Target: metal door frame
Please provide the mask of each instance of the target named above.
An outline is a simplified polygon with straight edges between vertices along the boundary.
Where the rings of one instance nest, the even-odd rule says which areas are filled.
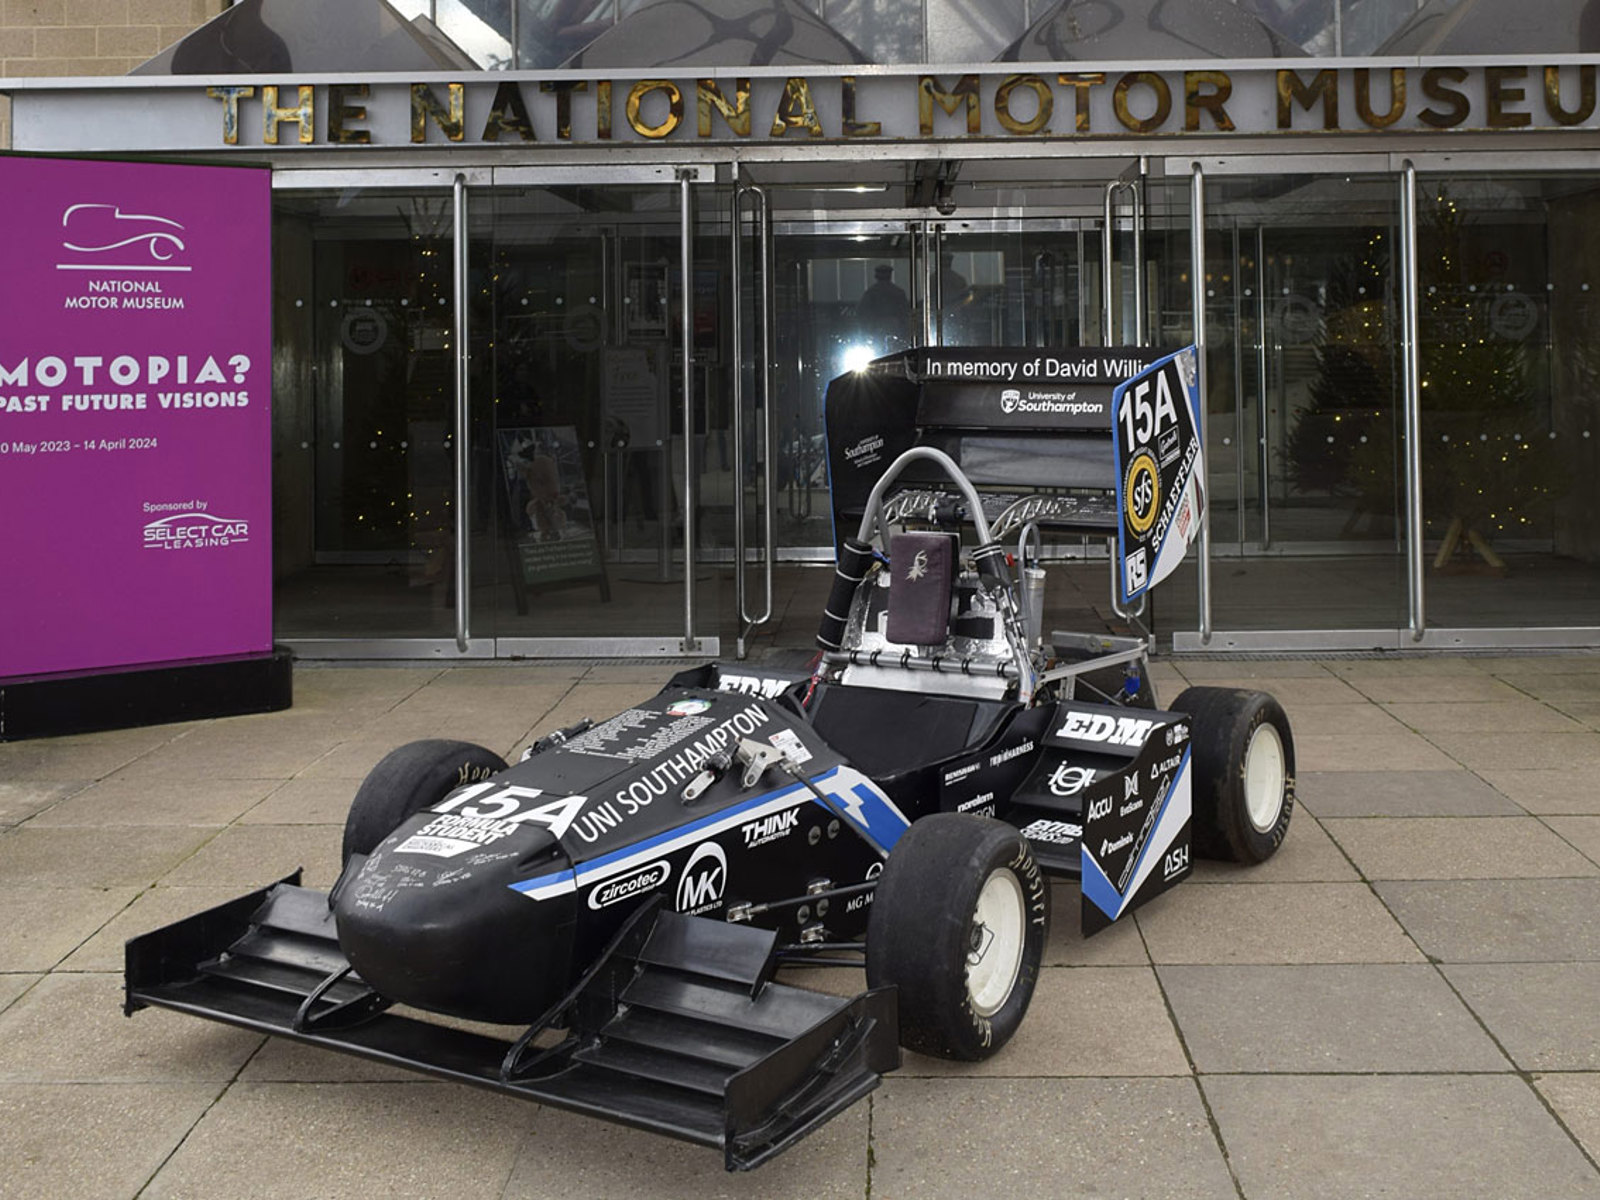
[[[697,634],[698,611],[695,584],[695,503],[699,481],[693,472],[695,389],[693,346],[694,184],[715,181],[713,165],[539,166],[483,167],[460,169],[314,169],[273,171],[274,192],[352,188],[448,189],[452,202],[453,236],[455,506],[455,628],[453,637],[335,638],[280,638],[301,657],[321,659],[432,659],[444,661],[519,657],[560,658],[717,656],[721,650],[719,637]],[[684,424],[683,627],[682,636],[608,637],[518,637],[476,636],[472,633],[470,507],[472,483],[470,435],[468,262],[472,246],[468,215],[474,194],[499,187],[618,186],[643,184],[674,186],[678,189],[680,270],[680,349],[685,359],[680,400]]]

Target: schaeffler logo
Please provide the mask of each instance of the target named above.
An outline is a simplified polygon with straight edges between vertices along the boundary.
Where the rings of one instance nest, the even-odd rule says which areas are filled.
[[[177,254],[187,248],[181,235],[185,227],[178,221],[152,214],[124,213],[118,205],[105,203],[78,203],[65,208],[61,222],[66,232],[61,246],[74,257],[57,264],[57,269],[119,273],[132,272],[189,272],[193,268],[173,261]]]
[[[160,518],[145,525],[143,531],[144,548],[169,551],[196,550],[246,544],[249,540],[249,524],[246,520],[225,518],[210,513],[186,512]]]

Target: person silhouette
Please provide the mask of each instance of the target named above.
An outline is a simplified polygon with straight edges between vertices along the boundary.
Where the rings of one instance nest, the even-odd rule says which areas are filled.
[[[856,306],[856,316],[866,334],[876,342],[882,343],[886,351],[906,341],[910,314],[910,303],[906,292],[893,281],[894,266],[881,264],[874,268],[875,281],[865,289]]]

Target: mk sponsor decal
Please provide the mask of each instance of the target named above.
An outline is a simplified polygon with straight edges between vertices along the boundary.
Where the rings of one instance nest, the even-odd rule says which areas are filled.
[[[676,892],[676,907],[679,912],[695,914],[713,909],[723,902],[726,890],[728,870],[726,854],[716,841],[708,841],[701,844],[694,850],[684,868]]]

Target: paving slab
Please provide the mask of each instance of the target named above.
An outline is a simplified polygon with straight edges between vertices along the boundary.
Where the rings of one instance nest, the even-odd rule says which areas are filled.
[[[1277,852],[1263,864],[1246,864],[1197,858],[1189,882],[1194,884],[1223,883],[1257,884],[1285,882],[1332,881],[1353,881],[1360,878],[1342,852],[1313,816],[1301,809],[1292,814],[1289,830]]]
[[[6,1165],[0,1176],[0,1197],[4,1200],[39,1200],[46,1197],[70,1197],[74,1200],[131,1200],[213,1102],[222,1085],[213,1083],[142,1083],[135,1085],[0,1084],[0,1161]]]
[[[1582,724],[1555,708],[1534,699],[1467,703],[1441,702],[1398,702],[1383,706],[1383,712],[1407,727],[1426,734],[1439,733],[1576,732],[1583,729]]]
[[[0,1015],[0,1082],[102,1083],[228,1081],[263,1041],[261,1035],[166,1010],[146,1009],[129,1018],[123,1015],[123,989],[120,975],[56,972],[37,984]]]
[[[899,1076],[951,1077],[1188,1076],[1189,1067],[1151,968],[1147,967],[1049,968],[1041,973],[1028,1014],[1013,1039],[991,1058],[980,1063],[957,1063],[907,1052]]]
[[[1081,919],[1081,890],[1076,882],[1052,883],[1052,905],[1050,933],[1043,960],[1045,966],[1144,966],[1150,961],[1141,935],[1134,921],[1128,920],[1119,921],[1088,938],[1083,938]]]
[[[1594,863],[1600,864],[1600,816],[1550,816],[1543,822]]]
[[[1549,673],[1545,672],[1507,672],[1501,676],[1504,682],[1533,697],[1550,702],[1573,701],[1600,701],[1600,673],[1590,672]]]
[[[1326,679],[1333,673],[1327,664],[1316,660],[1302,659],[1240,661],[1236,660],[1210,660],[1198,658],[1185,658],[1173,662],[1172,666],[1192,683],[1210,686],[1213,680],[1249,679],[1262,681],[1303,678]]]
[[[1135,915],[1154,963],[1316,963],[1421,961],[1421,953],[1365,883],[1232,884],[1189,887],[1183,884],[1137,910]]]
[[[351,803],[359,784],[350,780],[331,778],[296,778],[279,782],[271,793],[239,817],[238,824],[276,824],[280,825],[313,824],[343,826]]]
[[[1497,879],[1574,877],[1596,874],[1597,867],[1534,817],[1385,817],[1329,819],[1325,827],[1367,879]]]
[[[1371,674],[1347,681],[1349,686],[1367,699],[1381,704],[1425,702],[1511,702],[1525,698],[1526,693],[1500,679],[1477,673],[1423,674],[1412,671],[1398,671],[1386,676]]]
[[[1350,1198],[1480,1197],[1498,1200],[1589,1200],[1600,1195],[1600,1176],[1520,1077],[1500,1075],[1414,1076],[1208,1076],[1201,1081],[1245,1196],[1251,1200],[1340,1200]]]
[[[1158,975],[1196,1069],[1202,1073],[1252,1073],[1508,1071],[1511,1066],[1432,965],[1364,964],[1295,966],[1161,966]]]
[[[1600,673],[1600,654],[1593,651],[1572,650],[1562,652],[1507,655],[1476,655],[1465,657],[1465,661],[1488,673],[1500,675],[1546,675]]]
[[[1582,701],[1560,700],[1553,703],[1554,707],[1584,727],[1591,730],[1600,730],[1600,701]]]
[[[8,780],[67,782],[99,779],[127,766],[142,756],[183,737],[199,727],[199,723],[184,723],[53,738],[41,738],[0,744],[0,776]]]
[[[1471,772],[1459,768],[1439,771],[1367,771],[1297,772],[1296,792],[1299,803],[1318,818],[1390,816],[1466,816],[1515,815],[1526,811]]]
[[[1534,1082],[1569,1131],[1593,1158],[1600,1159],[1600,1073],[1574,1073],[1570,1074],[1544,1074],[1535,1076]]]
[[[555,1195],[573,1200],[611,1200],[614,1196],[636,1200],[675,1200],[687,1196],[699,1200],[809,1200],[813,1197],[863,1200],[868,1195],[870,1100],[858,1104],[783,1153],[782,1157],[748,1173],[727,1173],[722,1152],[595,1121],[551,1108],[540,1108],[519,1150],[511,1176],[499,1196],[503,1200],[544,1200]]]
[[[0,1013],[7,1008],[43,977],[37,974],[0,973]]]
[[[1446,963],[1600,961],[1600,879],[1548,879],[1524,880],[1385,881],[1372,885],[1384,904],[1428,956]]]
[[[1520,1069],[1531,1071],[1600,1071],[1600,962],[1477,964],[1444,966],[1443,972]]]
[[[1427,736],[1431,742],[1462,765],[1477,771],[1579,767],[1593,771],[1600,768],[1600,733],[1585,730],[1576,732],[1554,733],[1525,732],[1519,733],[1432,733]]]
[[[323,729],[316,733],[309,729],[297,736],[262,736],[258,725],[247,726],[224,719],[208,723],[174,740],[150,750],[117,770],[118,779],[151,781],[285,778],[297,774],[338,743],[341,734]]]
[[[1295,706],[1292,718],[1292,731],[1295,737],[1367,735],[1378,734],[1402,734],[1407,732],[1407,727],[1379,706],[1365,703],[1338,703],[1334,704],[1299,704]]]
[[[93,781],[86,779],[72,782],[20,782],[0,781],[0,828],[18,825],[79,792]]]
[[[1330,674],[1348,681],[1405,679],[1440,676],[1472,676],[1484,674],[1482,670],[1471,658],[1451,655],[1430,655],[1391,659],[1332,659],[1323,664]]]
[[[62,970],[77,972],[123,972],[125,962],[125,942],[130,938],[173,923],[242,896],[251,888],[229,884],[212,887],[153,887],[134,893],[129,889],[127,902],[59,963]]]
[[[233,825],[216,834],[207,844],[160,878],[164,887],[211,886],[234,886],[242,893],[282,879],[298,868],[304,868],[303,886],[319,888],[330,888],[341,870],[341,830],[330,826]]]
[[[233,1085],[210,1109],[140,1195],[141,1200],[208,1200],[225,1195],[231,1200],[316,1197],[321,1200],[383,1196],[501,1196],[518,1149],[535,1115],[533,1105],[454,1084],[419,1081],[360,1085],[259,1083]]]
[[[230,779],[226,778],[132,779],[120,775],[95,783],[30,820],[29,828],[84,826],[107,827],[143,825],[178,825],[221,826],[229,823],[260,802],[280,782],[275,779]]]
[[[1295,736],[1295,763],[1297,771],[1336,772],[1346,770],[1367,772],[1375,770],[1404,771],[1446,771],[1459,767],[1459,763],[1420,735],[1401,729],[1394,734],[1364,735]]]
[[[1523,770],[1508,770],[1486,766],[1478,772],[1486,782],[1527,811],[1537,814],[1600,814],[1600,787],[1596,784],[1600,773],[1593,769],[1576,767]]]
[[[194,853],[201,845],[218,834],[215,828],[184,826],[119,827],[114,836],[100,828],[18,828],[0,833],[0,877],[7,885],[64,888],[146,886]]]
[[[245,1065],[238,1076],[241,1082],[361,1084],[379,1082],[415,1082],[422,1078],[417,1071],[396,1065],[391,1065],[277,1037],[267,1037],[264,1043]]]
[[[6,915],[0,926],[0,971],[48,971],[59,964],[132,902],[139,892],[135,887],[98,888],[88,887],[0,886],[0,912]]]
[[[1265,678],[1236,673],[1203,681],[1204,686],[1266,691],[1278,699],[1293,720],[1298,706],[1357,705],[1365,703],[1365,696],[1345,682],[1321,671],[1312,676]]]
[[[913,1079],[890,1077],[874,1098],[872,1200],[909,1200],[922,1197],[1101,1196],[1220,1200],[1238,1195],[1191,1079],[1031,1079],[1007,1080]]]

